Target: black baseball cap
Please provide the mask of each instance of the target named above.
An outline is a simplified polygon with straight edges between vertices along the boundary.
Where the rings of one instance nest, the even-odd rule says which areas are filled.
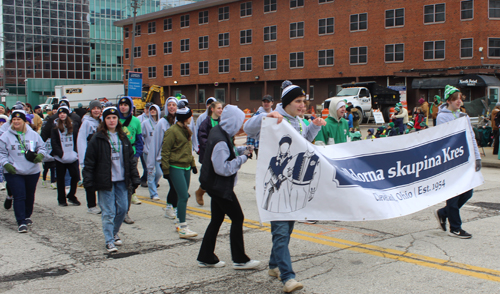
[[[265,95],[264,97],[263,95],[262,101],[268,100],[268,101],[272,102],[274,101],[272,96],[270,95]]]

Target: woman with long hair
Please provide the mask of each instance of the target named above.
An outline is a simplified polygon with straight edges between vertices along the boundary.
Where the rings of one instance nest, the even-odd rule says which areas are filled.
[[[0,163],[4,170],[4,174],[14,195],[14,211],[18,226],[18,233],[26,233],[29,225],[33,224],[31,217],[33,210],[34,200],[37,183],[40,175],[40,168],[39,164],[43,159],[46,154],[44,143],[39,134],[26,126],[26,113],[22,110],[16,110],[12,112],[11,123],[11,127],[0,138]]]
[[[134,152],[131,144],[127,136],[123,130],[118,118],[118,111],[116,107],[108,107],[103,110],[102,120],[97,131],[92,137],[87,147],[85,156],[83,172],[83,184],[86,189],[91,188],[96,190],[98,194],[98,202],[102,212],[102,223],[107,252],[117,252],[116,245],[121,245],[123,241],[117,236],[128,209],[128,193],[127,186],[140,184],[140,178],[137,169],[134,164]]]
[[[176,120],[177,105],[178,101],[175,97],[171,96],[166,100],[166,115],[159,120],[154,130],[152,143],[149,146],[147,161],[148,174],[151,173],[156,173],[158,170],[162,173],[160,165],[161,161],[161,154],[163,141],[165,132],[172,126],[175,124]],[[170,179],[167,179],[170,187],[167,197],[165,211],[165,218],[175,219],[177,214],[177,194],[173,185]]]
[[[73,123],[69,115],[69,108],[66,106],[61,106],[57,111],[58,116],[54,122],[54,127],[51,132],[51,142],[52,150],[51,154],[54,158],[56,162],[57,184],[58,200],[59,206],[68,206],[66,199],[67,198],[69,203],[76,206],[81,205],[76,196],[77,185],[80,179],[80,175],[77,150],[77,141],[78,133],[77,128],[73,128]],[[67,170],[69,173],[71,178],[70,191],[66,196],[65,185],[65,176]]]
[[[173,126],[169,128],[165,134],[162,147],[161,158],[163,173],[165,179],[170,179],[177,193],[178,198],[177,211],[178,224],[176,226],[180,238],[191,238],[198,235],[189,229],[186,220],[186,212],[191,170],[194,174],[198,173],[192,152],[192,142],[191,140],[192,132],[189,127],[192,117],[192,111],[181,101],[178,105],[176,116],[177,121]]]

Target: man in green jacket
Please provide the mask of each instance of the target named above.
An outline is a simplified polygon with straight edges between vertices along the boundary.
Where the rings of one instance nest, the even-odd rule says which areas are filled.
[[[137,164],[138,158],[142,155],[143,149],[143,138],[142,134],[141,123],[139,119],[133,115],[133,102],[130,96],[123,96],[119,101],[119,120],[125,133],[126,133],[129,140],[132,145],[134,151],[135,167],[131,167],[137,169]],[[141,204],[141,201],[139,201],[135,193],[136,187],[128,187],[128,210],[130,210],[131,203],[136,204]],[[128,224],[133,224],[134,222],[129,216],[127,211],[127,215],[125,217],[124,222]]]
[[[346,112],[346,105],[344,100],[340,98],[332,98],[330,102],[329,111],[329,115],[326,119],[326,126],[321,127],[321,129],[317,135],[315,139],[315,144],[321,146],[337,144],[347,142],[347,139],[349,131],[348,121],[343,117]]]

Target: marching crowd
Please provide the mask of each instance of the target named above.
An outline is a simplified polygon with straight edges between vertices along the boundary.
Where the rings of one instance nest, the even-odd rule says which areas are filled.
[[[277,118],[278,123],[288,123],[307,140],[318,145],[328,145],[360,140],[358,110],[339,98],[332,98],[329,107],[329,116],[325,119],[318,117],[304,118],[307,100],[304,90],[286,80],[282,86],[281,102],[273,110],[274,98],[266,94],[262,99],[262,105],[245,124],[245,113],[234,105],[225,105],[212,97],[206,100],[207,110],[194,122],[187,98],[168,97],[163,111],[156,105],[148,103],[140,116],[133,116],[133,100],[126,96],[119,99],[117,105],[103,105],[97,100],[90,102],[87,112],[71,111],[69,100],[63,99],[45,115],[31,112],[30,106],[17,101],[8,118],[4,106],[0,104],[0,160],[8,194],[3,207],[10,210],[12,202],[19,233],[26,233],[33,222],[31,218],[37,184],[41,171],[39,162],[43,164],[42,185],[57,189],[58,206],[81,205],[75,194],[79,183],[85,188],[88,213],[101,214],[106,251],[115,252],[123,242],[118,234],[122,223],[134,223],[128,214],[131,204],[141,204],[135,193],[139,185],[147,187],[152,200],[160,200],[157,188],[161,177],[168,180],[169,190],[166,200],[165,217],[175,220],[175,227],[180,238],[192,238],[199,235],[190,229],[186,221],[186,211],[191,174],[199,174],[193,151],[197,153],[201,166],[196,200],[199,205],[204,205],[203,195],[207,193],[211,199],[211,220],[205,232],[197,260],[200,268],[216,268],[226,266],[215,254],[216,238],[226,214],[231,219],[230,240],[233,269],[255,269],[261,262],[250,259],[245,252],[243,236],[243,212],[234,189],[238,179],[238,170],[254,153],[258,156],[260,131],[263,117]],[[387,128],[368,131],[367,139],[398,135],[425,129],[428,111],[437,125],[460,117],[460,90],[447,85],[443,104],[438,96],[430,109],[424,103],[414,111],[413,119],[409,121],[407,109],[398,104]],[[279,279],[283,284],[284,293],[302,289],[303,285],[295,279],[289,248],[289,243],[295,221],[271,221],[272,244],[268,274]],[[448,200],[445,207],[435,212],[440,228],[445,231],[449,220],[450,235],[462,238],[471,238],[470,234],[461,228],[459,209],[472,195],[472,190]],[[247,135],[247,146],[235,146],[234,137],[242,128]],[[479,153],[476,147],[476,171],[482,168]],[[139,160],[143,166],[144,174],[140,176],[137,167]],[[46,180],[50,170],[50,185]]]

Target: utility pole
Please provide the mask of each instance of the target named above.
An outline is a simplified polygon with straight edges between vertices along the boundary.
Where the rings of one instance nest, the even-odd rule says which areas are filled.
[[[134,58],[135,50],[134,52],[135,45],[136,25],[136,20],[137,10],[141,5],[143,1],[139,0],[132,0],[131,5],[133,9],[133,22],[132,33],[131,50],[130,67],[129,71],[133,71],[134,67]],[[128,79],[128,75],[126,78]]]

